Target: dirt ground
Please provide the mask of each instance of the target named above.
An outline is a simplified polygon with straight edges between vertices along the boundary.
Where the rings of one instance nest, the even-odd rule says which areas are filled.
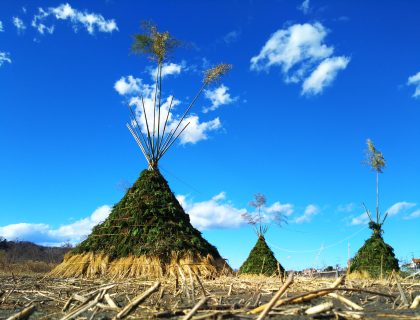
[[[314,279],[295,276],[289,286],[284,284],[285,280],[278,277],[223,277],[211,280],[206,280],[192,274],[175,279],[163,279],[151,281],[136,279],[120,281],[116,280],[56,279],[48,278],[41,275],[0,275],[0,319],[25,319],[155,319],[257,319],[282,286],[284,292],[263,318],[268,319],[420,319],[420,307],[414,305],[420,301],[420,280],[392,277],[383,281],[363,280],[344,280],[334,289],[330,288],[337,279]],[[318,306],[321,310],[313,310],[313,306]],[[194,306],[199,307],[192,311]]]

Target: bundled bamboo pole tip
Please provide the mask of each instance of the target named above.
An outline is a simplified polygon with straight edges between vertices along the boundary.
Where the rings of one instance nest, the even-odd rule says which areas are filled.
[[[320,313],[327,311],[332,310],[334,305],[333,304],[332,302],[325,302],[310,308],[305,311],[305,314],[310,315],[312,315]]]
[[[410,307],[410,309],[415,309],[419,306],[420,302],[420,295],[419,295],[417,296],[416,296],[412,303]]]

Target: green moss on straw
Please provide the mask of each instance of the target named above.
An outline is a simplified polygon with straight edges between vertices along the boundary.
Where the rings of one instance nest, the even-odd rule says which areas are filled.
[[[144,170],[138,179],[125,195],[119,203],[114,206],[109,216],[105,221],[94,228],[90,236],[75,248],[72,253],[77,254],[88,252],[107,255],[112,259],[126,257],[130,255],[137,256],[152,256],[157,257],[168,262],[174,252],[180,256],[188,254],[204,256],[210,253],[216,260],[221,258],[216,248],[209,243],[202,237],[201,233],[192,226],[189,218],[170,189],[166,181],[158,170]]]

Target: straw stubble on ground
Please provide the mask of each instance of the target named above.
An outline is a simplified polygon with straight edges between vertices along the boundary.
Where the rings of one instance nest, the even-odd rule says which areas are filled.
[[[155,318],[172,319],[314,319],[420,319],[420,310],[418,306],[420,291],[420,281],[411,279],[400,279],[394,277],[381,281],[366,280],[314,279],[299,276],[289,277],[285,283],[278,277],[221,277],[210,281],[195,276],[177,279],[161,279],[157,281],[148,281],[135,279],[120,281],[45,278],[41,276],[13,276],[3,275],[0,279],[0,319],[151,319]]]

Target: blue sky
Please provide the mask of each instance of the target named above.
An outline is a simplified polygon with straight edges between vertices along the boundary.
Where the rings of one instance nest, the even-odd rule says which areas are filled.
[[[177,102],[174,118],[182,112],[199,88],[203,70],[220,62],[233,63],[233,69],[222,81],[209,88],[192,109],[190,128],[160,161],[161,170],[196,226],[234,267],[239,267],[257,240],[253,230],[241,220],[240,214],[254,210],[248,204],[257,191],[267,196],[266,214],[277,210],[288,216],[289,223],[283,227],[271,226],[266,237],[276,256],[287,270],[347,263],[348,245],[352,256],[370,234],[363,213],[363,201],[373,212],[375,205],[375,174],[363,164],[366,139],[371,138],[387,159],[387,166],[380,176],[380,208],[391,213],[384,227],[384,237],[401,260],[420,256],[420,249],[415,240],[420,226],[420,153],[419,149],[420,119],[419,3],[412,1],[308,1],[153,1],[136,1],[17,1],[0,3],[0,236],[49,244],[58,244],[68,240],[75,243],[88,234],[92,226],[101,221],[147,164],[125,126],[129,118],[127,104],[152,87],[151,69],[155,67],[146,58],[131,54],[132,35],[141,32],[140,21],[150,20],[188,44],[174,54],[167,66],[163,89],[165,97],[173,95]]]

